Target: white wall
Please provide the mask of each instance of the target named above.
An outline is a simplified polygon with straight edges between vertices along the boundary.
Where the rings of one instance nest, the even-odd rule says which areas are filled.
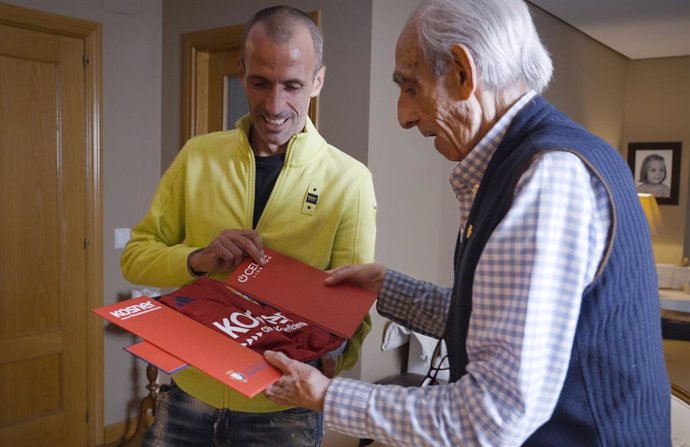
[[[114,250],[113,228],[128,227],[142,217],[159,178],[161,113],[161,62],[162,0],[102,0],[2,0],[17,5],[102,23],[103,37],[103,141],[102,152],[104,169],[102,174],[103,206],[104,305],[116,302],[119,295],[128,296],[130,287],[121,276],[119,264],[120,250]],[[104,336],[105,400],[105,425],[137,415],[140,396],[144,395],[146,381],[141,363],[121,348],[133,342],[133,336],[108,328]],[[117,12],[105,8],[122,10]]]
[[[432,140],[423,138],[416,129],[403,130],[398,123],[397,112],[398,87],[392,82],[395,45],[399,34],[409,15],[420,2],[419,0],[373,0],[370,97],[369,106],[369,166],[373,174],[377,197],[377,228],[376,261],[415,277],[448,286],[452,284],[452,258],[457,232],[457,205],[448,182],[448,177],[453,166],[434,149]],[[398,354],[380,351],[385,319],[375,314],[373,331],[365,341],[362,358],[362,380],[373,381],[400,372]]]

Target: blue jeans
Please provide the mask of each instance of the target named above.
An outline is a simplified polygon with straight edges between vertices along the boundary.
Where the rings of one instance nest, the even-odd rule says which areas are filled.
[[[301,408],[295,408],[279,412],[267,413],[247,413],[215,408],[186,393],[173,383],[169,386],[163,385],[158,395],[155,422],[145,434],[142,446],[146,447],[231,446],[311,447],[320,446],[323,434],[322,414]]]

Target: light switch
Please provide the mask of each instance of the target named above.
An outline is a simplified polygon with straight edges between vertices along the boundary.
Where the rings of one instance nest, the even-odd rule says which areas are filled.
[[[125,247],[131,236],[131,228],[115,228],[115,234],[114,238],[115,242],[115,249],[122,249]]]

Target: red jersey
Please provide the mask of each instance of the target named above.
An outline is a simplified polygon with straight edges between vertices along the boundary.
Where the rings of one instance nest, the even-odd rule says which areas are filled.
[[[259,353],[267,349],[282,352],[289,357],[304,362],[315,360],[327,353],[337,349],[347,340],[305,322],[299,316],[264,305],[235,292],[228,286],[222,282],[208,278],[199,278],[195,282],[159,298],[160,302],[226,335],[238,343]]]

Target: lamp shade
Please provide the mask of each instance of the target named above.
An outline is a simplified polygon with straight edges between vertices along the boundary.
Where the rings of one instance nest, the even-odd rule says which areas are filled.
[[[645,215],[649,224],[650,232],[652,236],[659,234],[664,229],[663,221],[661,215],[660,209],[655,198],[652,194],[644,193],[638,193],[639,198]]]

